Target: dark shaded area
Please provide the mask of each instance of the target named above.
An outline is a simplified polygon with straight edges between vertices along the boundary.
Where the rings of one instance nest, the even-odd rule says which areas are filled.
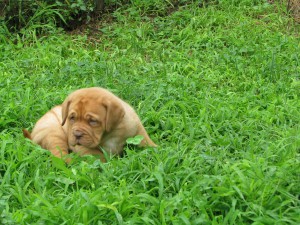
[[[4,0],[0,1],[0,22],[4,22],[10,32],[19,32],[22,28],[26,28],[32,25],[37,25],[41,27],[36,32],[42,32],[43,28],[42,26],[46,24],[53,24],[57,27],[61,27],[67,31],[71,31],[90,22],[93,22],[102,18],[105,14],[109,14],[121,7],[131,7],[135,5],[134,1],[126,0],[67,0]],[[172,0],[168,1],[162,1],[158,4],[152,1],[139,3],[139,10],[144,14],[151,16],[165,16],[177,10],[179,6],[190,4],[194,2],[193,0]],[[216,3],[217,1],[202,0],[204,1],[199,1],[199,7],[203,7],[209,3]]]
[[[5,23],[9,31],[13,32],[17,32],[24,28],[28,27],[31,25],[42,25],[51,23],[58,27],[62,27],[67,30],[72,29],[80,24],[87,22],[91,18],[97,15],[101,14],[104,8],[104,0],[67,0],[20,0],[2,0],[0,3],[0,20]]]

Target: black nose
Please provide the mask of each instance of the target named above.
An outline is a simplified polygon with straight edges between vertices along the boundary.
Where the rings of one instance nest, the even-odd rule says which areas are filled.
[[[80,130],[76,130],[73,132],[73,136],[74,135],[76,139],[80,139],[83,135],[83,132],[79,131]]]

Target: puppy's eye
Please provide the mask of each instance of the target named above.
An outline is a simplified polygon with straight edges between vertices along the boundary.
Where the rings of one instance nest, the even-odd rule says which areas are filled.
[[[90,119],[89,122],[90,125],[93,126],[97,126],[99,124],[97,120],[93,119]]]
[[[71,122],[75,122],[75,115],[74,117],[73,115],[69,117],[69,121]]]

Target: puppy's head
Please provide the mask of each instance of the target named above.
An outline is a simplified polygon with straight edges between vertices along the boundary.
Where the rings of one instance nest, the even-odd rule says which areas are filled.
[[[101,88],[88,88],[84,89],[81,89],[74,92],[69,95],[62,105],[62,125],[66,125],[67,129],[69,146],[81,145],[88,148],[94,148],[100,145],[103,134],[111,132],[120,122],[124,116],[125,112],[118,98],[111,93]]]

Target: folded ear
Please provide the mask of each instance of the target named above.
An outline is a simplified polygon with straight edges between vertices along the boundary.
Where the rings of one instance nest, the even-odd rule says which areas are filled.
[[[67,119],[69,110],[69,105],[70,107],[71,100],[66,99],[63,103],[62,106],[62,125],[61,123],[62,127],[65,123]]]
[[[115,100],[109,99],[110,100],[105,100],[103,103],[106,109],[105,128],[106,132],[110,132],[114,127],[118,125],[118,124],[124,116],[125,115],[125,111],[121,103]]]

